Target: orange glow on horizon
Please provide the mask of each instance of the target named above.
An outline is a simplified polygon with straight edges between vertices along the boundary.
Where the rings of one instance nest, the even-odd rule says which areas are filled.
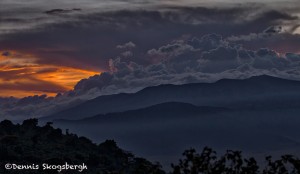
[[[43,79],[41,80],[47,81],[52,83],[61,85],[67,89],[68,90],[72,90],[76,84],[76,83],[82,79],[87,78],[94,75],[99,74],[99,72],[97,72],[89,70],[78,69],[69,67],[57,66],[47,66],[45,67],[41,67],[33,68],[37,70],[35,71],[29,72],[38,79]],[[50,72],[37,73],[40,69],[43,70],[43,68],[47,68],[52,69],[54,70]]]
[[[35,95],[41,95],[45,94],[48,96],[55,96],[59,92],[65,92],[73,89],[77,82],[83,79],[101,73],[96,71],[64,66],[41,64],[36,63],[37,58],[31,55],[26,55],[13,51],[9,51],[9,55],[4,55],[0,50],[0,97],[23,97]]]

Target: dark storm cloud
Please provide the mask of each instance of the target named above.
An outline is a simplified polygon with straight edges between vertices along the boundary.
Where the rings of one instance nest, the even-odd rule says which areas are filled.
[[[247,6],[241,7],[228,7],[224,8],[216,7],[194,7],[196,8],[179,7],[165,8],[158,11],[148,10],[149,11],[137,10],[128,11],[124,10],[100,13],[82,14],[78,14],[62,21],[41,26],[30,31],[13,33],[2,35],[2,39],[0,39],[0,48],[7,50],[19,50],[23,52],[33,54],[39,58],[39,63],[54,64],[58,63],[75,67],[85,68],[89,67],[95,70],[108,70],[107,62],[109,59],[121,54],[131,57],[137,62],[145,65],[153,62],[148,59],[135,58],[144,56],[145,51],[179,38],[193,36],[200,37],[208,33],[216,33],[225,36],[234,36],[245,35],[262,31],[269,27],[284,21],[293,21],[297,19],[295,16],[280,11],[264,9],[259,9]],[[138,49],[128,52],[118,49],[118,46],[128,42],[131,42],[139,46]]]
[[[50,15],[61,14],[69,13],[77,11],[81,11],[81,9],[80,8],[76,8],[72,9],[54,9],[43,12]]]

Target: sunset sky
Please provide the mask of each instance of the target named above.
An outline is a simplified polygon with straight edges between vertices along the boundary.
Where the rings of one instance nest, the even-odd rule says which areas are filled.
[[[23,97],[33,95],[33,94],[38,95],[46,94],[49,96],[55,95],[60,92],[64,92],[73,89],[74,85],[80,80],[87,77],[97,74],[98,72],[91,70],[84,70],[84,69],[68,67],[67,65],[61,65],[41,64],[37,62],[38,58],[33,55],[20,52],[20,53],[14,50],[12,51],[4,51],[0,57],[1,64],[0,65],[0,71],[1,75],[0,82],[0,96],[8,96]]]
[[[10,96],[21,97],[45,94],[51,96],[68,91],[73,90],[75,85],[78,87],[83,83],[77,84],[80,80],[105,72],[112,73],[116,71],[120,72],[120,68],[111,63],[120,59],[119,65],[126,66],[129,71],[133,67],[144,67],[158,63],[176,54],[165,55],[160,52],[174,43],[180,44],[195,37],[200,38],[205,35],[214,33],[220,35],[224,41],[236,44],[241,44],[245,48],[251,50],[258,50],[262,48],[267,48],[286,58],[285,53],[300,54],[300,0],[263,0],[259,1],[253,0],[242,1],[230,0],[199,1],[195,0],[182,1],[178,0],[155,1],[119,0],[110,1],[102,0],[55,0],[51,1],[41,0],[0,0],[0,97],[6,97]],[[103,85],[101,81],[90,83]],[[110,88],[116,88],[117,84]],[[217,61],[214,65],[219,66]]]

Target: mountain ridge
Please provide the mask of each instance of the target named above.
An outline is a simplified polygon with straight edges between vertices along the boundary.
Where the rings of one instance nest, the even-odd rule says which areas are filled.
[[[174,114],[175,113],[179,115],[184,115],[183,117],[186,115],[195,115],[204,114],[202,115],[210,114],[214,114],[214,113],[230,111],[230,109],[218,107],[204,106],[196,106],[192,104],[187,103],[173,102],[166,102],[168,103],[164,103],[158,104],[144,108],[141,108],[136,110],[132,110],[121,112],[112,113],[104,114],[99,114],[91,117],[85,118],[79,120],[75,120],[59,119],[53,121],[56,122],[79,122],[83,123],[85,122],[96,123],[99,121],[104,121],[109,118],[116,117],[120,119],[133,120],[150,117],[157,117],[159,118],[163,116],[166,120],[166,117],[172,117],[170,118],[171,120]]]
[[[268,99],[272,101],[276,101],[282,98],[282,94],[287,100],[296,99],[297,95],[300,95],[299,88],[300,90],[300,82],[291,80],[283,79],[265,75],[262,76],[256,76],[246,79],[223,79],[213,83],[195,83],[179,85],[168,84],[145,88],[135,93],[123,93],[110,95],[100,96],[79,105],[46,117],[42,118],[42,120],[64,119],[80,119],[94,116],[100,114],[104,114],[116,112],[121,112],[130,110],[134,110],[166,102],[180,102],[193,104],[199,106],[203,106],[226,107],[242,105],[244,103],[244,105],[255,104],[254,101],[259,102]]]

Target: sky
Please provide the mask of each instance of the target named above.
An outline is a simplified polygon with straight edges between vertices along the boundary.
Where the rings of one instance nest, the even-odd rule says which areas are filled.
[[[289,79],[300,80],[300,0],[246,0],[242,1],[232,0],[187,0],[183,1],[179,0],[152,1],[144,0],[47,0],[0,0],[0,107],[5,115],[17,115],[21,113],[31,113],[37,115],[43,112],[54,111],[73,104],[81,100],[91,99],[97,96],[122,92],[134,92],[145,87],[162,84],[180,84],[200,82],[210,82],[225,78],[244,78],[255,75],[266,74]],[[17,102],[21,102],[24,107],[15,107]],[[39,102],[39,109],[32,110],[32,106],[36,107]]]

